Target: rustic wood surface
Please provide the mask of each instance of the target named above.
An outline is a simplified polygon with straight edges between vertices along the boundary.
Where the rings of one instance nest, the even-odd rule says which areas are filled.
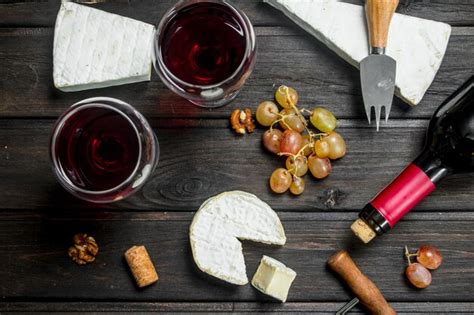
[[[336,249],[347,249],[360,267],[378,286],[398,313],[474,313],[474,175],[458,176],[445,181],[392,231],[367,247],[357,243],[348,228],[362,206],[416,155],[422,143],[429,117],[437,106],[474,72],[474,3],[470,0],[402,0],[397,12],[450,23],[453,29],[446,56],[436,78],[420,105],[412,109],[396,98],[388,125],[378,133],[366,123],[357,71],[274,9],[256,0],[232,1],[247,13],[255,26],[258,43],[258,59],[256,69],[235,102],[227,106],[212,110],[200,109],[173,95],[154,74],[151,82],[67,94],[54,89],[52,82],[52,41],[59,0],[41,2],[0,0],[0,258],[0,312],[139,312],[270,312],[333,313],[351,298],[350,293],[326,268],[325,261]],[[160,141],[160,163],[152,179],[135,195],[120,203],[104,206],[90,205],[73,198],[60,188],[52,175],[48,154],[48,141],[52,126],[58,115],[74,102],[90,96],[112,96],[133,104],[148,118]],[[234,287],[206,276],[197,269],[192,261],[187,232],[194,212],[206,197],[235,188],[256,194],[277,210],[284,224],[288,240],[284,247],[271,247],[245,242],[244,250],[249,278],[255,270],[263,253],[284,261],[298,273],[286,304],[275,303],[249,286]],[[267,180],[273,169],[284,163],[262,150],[260,142],[261,129],[251,136],[237,137],[229,129],[227,119],[232,109],[245,106],[255,109],[260,100],[270,99],[275,86],[284,83],[299,90],[304,106],[325,105],[341,118],[339,130],[347,141],[349,154],[335,163],[332,175],[322,182],[307,178],[306,192],[299,197],[273,195],[268,189]],[[403,245],[415,247],[427,243],[437,245],[445,255],[444,265],[433,274],[433,284],[426,290],[413,290],[404,279]],[[161,277],[157,285],[141,290],[135,287],[122,257],[125,250],[136,243],[146,245]],[[95,7],[155,24],[174,0],[113,0]],[[66,255],[73,233],[84,231],[96,237],[101,251],[96,262],[84,267],[77,267]]]

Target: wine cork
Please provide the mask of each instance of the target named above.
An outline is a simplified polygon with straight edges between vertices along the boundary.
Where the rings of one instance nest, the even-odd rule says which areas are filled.
[[[351,226],[351,229],[356,236],[366,244],[370,242],[376,235],[375,231],[365,222],[361,219],[357,219]]]
[[[154,266],[146,249],[144,246],[133,246],[125,252],[125,258],[128,264],[137,284],[141,288],[150,285],[156,282],[159,278]]]

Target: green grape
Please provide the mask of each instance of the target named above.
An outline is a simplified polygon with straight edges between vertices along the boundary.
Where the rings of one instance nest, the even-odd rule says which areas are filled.
[[[279,110],[277,105],[273,102],[269,101],[265,101],[261,103],[260,103],[256,111],[256,118],[259,123],[260,124],[267,127],[273,124],[278,118],[278,114]]]
[[[313,152],[313,147],[311,144],[312,139],[311,138],[309,135],[305,135],[304,134],[303,139],[302,147],[306,147],[305,148],[303,152],[304,155],[307,156],[311,155]]]
[[[297,104],[298,100],[298,93],[293,88],[282,85],[276,90],[275,94],[275,98],[278,104],[284,108],[291,108]]]
[[[286,167],[290,172],[292,174],[298,176],[303,176],[307,173],[308,167],[307,162],[307,158],[304,156],[298,155],[300,156],[293,157],[295,156],[289,156],[286,161]]]
[[[304,192],[305,184],[304,179],[300,177],[294,176],[293,179],[293,181],[290,186],[290,192],[295,195],[299,195]]]
[[[341,158],[346,154],[346,145],[344,140],[340,134],[334,131],[327,136],[323,137],[323,140],[327,142],[329,145],[329,156],[328,154],[329,159],[333,160]]]
[[[292,177],[289,171],[283,168],[277,168],[272,174],[270,178],[270,186],[272,190],[276,193],[282,193],[286,192],[289,188],[292,182]]]
[[[283,134],[280,144],[280,152],[283,153],[287,153],[291,154],[296,155],[300,149],[303,141],[301,134],[295,131],[291,130],[286,130]]]
[[[316,107],[313,111],[310,117],[310,120],[314,127],[315,127],[322,132],[327,133],[331,132],[332,131],[336,128],[337,122],[336,118],[335,117],[331,112],[326,109],[321,107]]]
[[[329,156],[330,152],[330,147],[328,142],[324,140],[317,140],[314,145],[314,151],[316,155],[320,158],[326,158]]]
[[[290,129],[301,133],[304,129],[304,124],[301,119],[293,108],[289,108],[291,109],[284,109],[279,113],[284,116],[285,116],[281,122],[280,120],[280,126],[285,130],[290,128]]]
[[[330,160],[327,158],[322,159],[317,157],[316,155],[311,155],[308,159],[308,166],[311,173],[315,178],[321,179],[326,177],[330,174],[332,170],[332,166]]]
[[[263,134],[262,139],[264,147],[269,151],[276,154],[280,152],[280,145],[283,134],[280,130],[276,129],[269,129]]]

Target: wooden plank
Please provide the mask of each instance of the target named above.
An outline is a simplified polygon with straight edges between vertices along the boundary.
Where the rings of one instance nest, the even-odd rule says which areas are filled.
[[[29,220],[24,220],[23,215],[19,213],[19,220],[15,220],[15,214],[11,213],[4,219],[0,218],[0,255],[3,259],[0,274],[0,297],[2,302],[28,301],[42,299],[50,300],[97,301],[164,302],[245,302],[262,301],[271,302],[271,299],[260,294],[249,285],[240,287],[228,285],[197,270],[191,257],[188,238],[188,230],[191,219],[167,220],[160,219],[134,220],[135,213],[124,213],[126,220],[106,219],[100,211],[76,211],[67,215],[53,211],[46,211]],[[388,300],[399,302],[473,302],[474,292],[474,226],[471,215],[464,217],[462,212],[453,214],[462,221],[441,220],[428,222],[408,219],[400,222],[396,229],[367,246],[356,240],[348,228],[352,220],[344,214],[332,213],[332,221],[319,220],[320,214],[310,214],[308,220],[291,219],[292,213],[286,213],[282,218],[288,240],[286,245],[281,248],[245,242],[244,247],[248,276],[252,276],[263,254],[275,257],[294,269],[298,274],[289,295],[289,302],[344,302],[351,298],[342,285],[325,267],[325,260],[338,248],[347,248],[360,268],[375,281]],[[439,247],[444,256],[444,263],[433,275],[433,284],[427,290],[415,290],[405,283],[403,273],[405,266],[402,247],[406,244],[415,248],[422,244],[433,244]],[[142,290],[137,290],[128,272],[122,256],[125,250],[135,244],[146,245],[160,275],[160,281],[155,285]],[[73,233],[83,231],[95,236],[101,250],[95,263],[85,266],[76,266],[66,255]]]
[[[0,117],[54,117],[59,115],[65,108],[81,99],[96,96],[112,96],[129,102],[148,117],[170,117],[199,118],[204,117],[227,118],[232,107],[243,106],[255,109],[261,101],[273,98],[275,87],[281,84],[291,85],[299,91],[302,106],[310,108],[318,104],[329,108],[340,118],[365,118],[360,88],[358,71],[340,58],[322,44],[294,26],[273,28],[271,27],[257,28],[258,40],[258,61],[254,72],[238,97],[232,105],[211,110],[199,108],[176,96],[162,84],[158,77],[154,74],[151,82],[140,83],[122,86],[71,93],[62,92],[54,88],[52,80],[52,50],[53,34],[52,29],[39,28],[25,29],[0,29],[0,40],[2,44],[0,51],[0,68],[2,72],[0,79]],[[452,36],[445,59],[435,80],[422,101],[417,107],[411,108],[396,97],[390,118],[428,118],[444,99],[448,96],[471,75],[474,67],[474,28],[462,28],[458,35]]]
[[[35,312],[35,314],[50,314],[51,311],[62,312],[68,312],[68,314],[83,314],[83,313],[103,315],[108,314],[120,314],[141,312],[139,314],[151,314],[157,312],[171,312],[181,314],[185,314],[197,312],[210,312],[214,313],[221,312],[234,312],[243,313],[252,312],[293,313],[330,314],[332,315],[345,304],[341,302],[317,302],[289,303],[282,304],[272,303],[248,303],[243,302],[201,303],[159,302],[8,302],[4,303],[0,302],[0,310],[6,313],[13,312]],[[472,313],[474,307],[474,303],[424,302],[412,302],[408,303],[396,302],[391,304],[396,309],[398,314],[454,314]],[[361,309],[356,307],[348,314],[359,314],[363,313]]]
[[[474,25],[474,9],[469,0],[450,0],[449,2],[441,0],[426,0],[420,1],[402,0],[397,12],[423,18],[432,19],[454,25]],[[53,26],[59,7],[60,0],[53,0],[37,2],[33,5],[27,0],[2,0],[0,4],[0,25],[15,26]],[[107,0],[106,3],[99,3],[91,6],[104,10],[144,21],[156,25],[165,11],[177,1],[171,0]],[[234,1],[233,3],[247,14],[254,25],[286,25],[289,21],[276,13],[273,9],[257,0]],[[364,0],[344,0],[356,4],[362,4]]]
[[[317,181],[307,174],[305,194],[295,198],[289,194],[279,195],[273,194],[268,187],[268,179],[274,169],[284,165],[284,158],[278,158],[266,152],[261,146],[262,128],[249,136],[241,137],[233,134],[226,120],[195,120],[159,119],[151,121],[160,142],[161,153],[159,165],[153,176],[141,191],[124,201],[106,207],[116,209],[162,210],[167,211],[195,210],[208,197],[224,191],[239,189],[255,193],[277,210],[306,211],[321,211],[336,210],[353,211],[361,208],[414,158],[421,147],[427,121],[406,121],[392,120],[393,128],[383,128],[378,134],[363,121],[341,120],[339,130],[346,140],[349,154],[341,160],[334,162],[333,173],[323,181]],[[51,169],[48,152],[48,142],[53,120],[0,120],[0,199],[3,209],[43,209],[48,208],[63,209],[65,204],[70,208],[82,208],[87,205],[67,194],[56,182]],[[428,198],[417,207],[417,211],[473,210],[472,195],[474,184],[473,174],[448,179]]]

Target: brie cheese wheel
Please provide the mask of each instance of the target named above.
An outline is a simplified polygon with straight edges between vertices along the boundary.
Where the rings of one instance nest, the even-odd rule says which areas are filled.
[[[259,266],[251,282],[254,287],[263,293],[268,295],[283,302],[286,302],[290,287],[296,276],[296,272],[289,268],[277,260],[267,256],[263,256]]]
[[[244,285],[248,283],[245,263],[240,240],[247,240],[269,244],[284,245],[286,241],[285,233],[279,218],[270,206],[254,195],[240,191],[233,191],[220,194],[205,201],[195,215],[190,228],[190,240],[194,261],[200,270],[220,279],[238,285]]]
[[[56,21],[54,36],[53,59],[53,72],[54,86],[63,91],[78,91],[150,80],[151,74],[153,40],[155,32],[154,26],[149,24],[71,2],[62,2]]]
[[[431,84],[440,66],[446,50],[451,32],[451,27],[447,24],[400,14],[395,14],[390,25],[386,54],[395,59],[397,63],[395,94],[409,104],[414,105],[418,104]],[[364,7],[332,0],[263,0],[281,11],[297,24],[326,45],[349,63],[358,68],[360,61],[368,55],[369,48],[365,12]]]

